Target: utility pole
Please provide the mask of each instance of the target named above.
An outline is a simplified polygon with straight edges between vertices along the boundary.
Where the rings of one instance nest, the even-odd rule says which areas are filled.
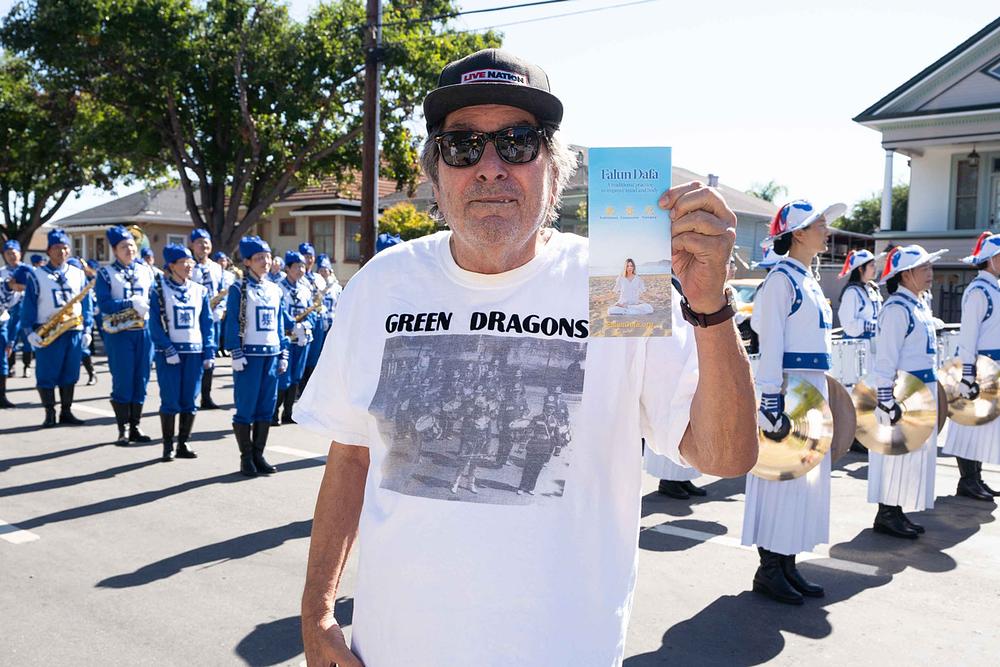
[[[363,138],[361,196],[361,227],[360,260],[362,265],[375,255],[376,229],[378,215],[379,147],[380,112],[379,105],[380,71],[380,62],[382,55],[382,13],[381,0],[367,0],[367,22],[365,36],[365,84],[363,104]]]

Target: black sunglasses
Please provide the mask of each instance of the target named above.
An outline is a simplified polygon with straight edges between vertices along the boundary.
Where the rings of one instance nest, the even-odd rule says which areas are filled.
[[[493,142],[499,157],[508,164],[523,164],[531,162],[538,156],[542,141],[546,135],[545,129],[531,126],[514,126],[493,132],[484,132],[459,130],[440,133],[434,138],[440,149],[441,156],[445,164],[454,167],[466,167],[476,165],[484,153],[487,143]]]

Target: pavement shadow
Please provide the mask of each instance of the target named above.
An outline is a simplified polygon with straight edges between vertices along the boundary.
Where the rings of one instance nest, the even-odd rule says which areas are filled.
[[[745,493],[745,476],[734,478],[722,478],[700,487],[708,492],[706,496],[693,496],[687,500],[674,499],[655,491],[643,496],[641,507],[641,516],[645,517],[655,514],[664,514],[676,517],[685,517],[693,514],[693,508],[698,505],[711,502],[743,502],[734,497]]]
[[[47,452],[39,454],[0,460],[0,471],[4,471],[16,466],[45,461],[84,452],[101,447],[105,446],[106,443],[95,443],[93,444],[52,452]]]
[[[212,544],[202,546],[146,565],[132,573],[113,576],[96,583],[97,588],[127,588],[140,586],[168,578],[186,569],[206,564],[245,558],[260,552],[276,548],[290,540],[308,538],[311,533],[312,519],[292,523],[247,534]]]
[[[893,577],[883,574],[872,576],[823,567],[824,558],[799,564],[799,568],[806,577],[824,585],[827,597],[819,599],[807,599],[803,606],[793,607],[774,602],[750,591],[720,597],[694,616],[675,625],[664,633],[661,647],[655,651],[630,657],[623,662],[624,667],[657,667],[670,664],[748,666],[762,664],[779,656],[785,646],[784,632],[818,640],[829,636],[833,631],[827,608],[869,589],[888,584]]]
[[[639,548],[644,550],[662,552],[672,552],[683,551],[701,545],[700,541],[657,531],[655,527],[642,529],[639,538]],[[675,520],[660,525],[694,531],[720,536],[727,534],[728,530],[723,524],[717,522],[688,519]]]
[[[78,427],[58,425],[46,430],[50,431],[54,438],[61,434],[80,428],[95,426],[103,426],[115,424],[115,419],[112,417],[92,417],[88,416],[84,417],[80,413],[76,413],[77,416],[84,420],[84,424]],[[41,423],[18,426],[6,429],[0,429],[0,436],[9,435],[14,435],[42,430]],[[39,418],[41,419],[43,415],[39,412]]]
[[[139,506],[196,489],[217,484],[246,483],[259,483],[261,481],[242,476],[238,471],[201,479],[189,480],[173,486],[160,489],[150,490],[130,495],[107,499],[86,505],[77,506],[17,522],[18,527],[24,530],[29,530],[50,524],[78,519],[118,510]],[[304,459],[279,465],[279,474],[305,469],[325,466],[325,460]]]
[[[862,531],[848,542],[832,545],[829,552],[831,557],[876,566],[884,573],[897,574],[910,567],[929,573],[947,572],[956,568],[957,562],[944,551],[970,538],[981,529],[983,525],[994,521],[995,504],[953,497],[938,497],[935,509],[917,513],[907,513],[912,519],[926,528],[926,534],[915,540],[904,540],[876,533],[870,528]]]
[[[51,479],[10,487],[0,488],[0,497],[13,496],[68,487],[99,480],[111,479],[119,475],[144,468],[160,462],[156,460],[147,460],[122,465],[100,471],[56,479]]]
[[[288,663],[304,652],[301,629],[301,617],[293,616],[257,625],[235,648],[235,652],[249,665],[262,667]],[[341,627],[350,626],[352,622],[354,601],[350,596],[336,599],[334,615]]]

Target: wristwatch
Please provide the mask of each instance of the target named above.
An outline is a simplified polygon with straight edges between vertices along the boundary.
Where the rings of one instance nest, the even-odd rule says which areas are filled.
[[[726,303],[720,310],[710,314],[697,313],[691,307],[685,296],[682,295],[681,299],[680,308],[684,319],[693,326],[703,328],[716,325],[729,320],[735,315],[735,310],[732,305],[733,299],[732,289],[727,285],[724,291]]]

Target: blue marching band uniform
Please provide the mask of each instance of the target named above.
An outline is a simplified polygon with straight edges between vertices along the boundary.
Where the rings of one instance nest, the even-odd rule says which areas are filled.
[[[18,325],[23,292],[14,289],[14,273],[20,265],[21,247],[17,240],[7,240],[3,246],[5,266],[0,269],[0,409],[14,407],[13,403],[8,400],[6,394],[6,387],[8,376],[13,376],[15,346],[18,336]]]
[[[247,476],[272,473],[277,470],[263,456],[267,441],[273,413],[277,404],[279,378],[289,375],[289,339],[286,332],[295,327],[284,304],[282,288],[262,275],[267,272],[254,273],[249,263],[255,256],[265,256],[269,266],[270,248],[260,237],[250,236],[240,240],[240,254],[247,263],[243,278],[230,287],[227,297],[226,344],[232,358],[236,410],[233,419],[233,428],[240,452],[241,473]]]
[[[323,327],[325,320],[322,315],[326,312],[325,299],[329,285],[323,275],[319,274],[320,266],[319,259],[313,246],[309,243],[302,243],[299,247],[299,252],[304,258],[306,270],[302,279],[309,285],[312,303],[320,302],[321,307],[315,314],[313,320],[312,341],[309,345],[308,353],[306,357],[303,375],[298,385],[296,398],[301,395],[318,362],[326,331]],[[326,262],[328,269],[330,265],[328,256]]]
[[[162,461],[170,461],[174,455],[175,418],[177,422],[177,458],[197,458],[197,454],[188,445],[197,409],[196,401],[201,389],[204,371],[213,368],[216,345],[215,330],[207,289],[201,284],[190,279],[183,264],[187,262],[193,267],[194,261],[191,252],[182,246],[170,244],[164,249],[164,257],[168,270],[157,278],[152,291],[150,311],[150,329],[155,349],[155,358],[161,402],[160,415],[163,438]]]
[[[150,296],[155,274],[149,266],[138,259],[138,249],[130,232],[125,227],[115,226],[106,231],[109,243],[116,256],[115,261],[98,271],[94,292],[101,313],[103,336],[112,381],[111,402],[118,430],[117,445],[148,442],[152,439],[140,430],[140,421],[151,369],[152,343],[149,327]],[[132,245],[132,258],[127,264],[117,256],[128,244]]]
[[[191,232],[190,241],[193,248],[196,241],[202,240],[203,247],[208,247],[203,255],[199,256],[198,252],[194,252],[195,266],[191,279],[206,288],[210,302],[216,300],[221,291],[224,295],[223,288],[224,272],[221,266],[211,259],[211,238],[209,233],[203,229],[197,228]],[[218,409],[218,405],[213,401],[211,394],[214,372],[214,368],[204,368],[201,387],[201,409]],[[221,337],[221,322],[225,304],[220,301],[212,310],[211,315],[213,321],[214,339],[218,341]]]
[[[272,425],[293,423],[293,405],[298,396],[298,385],[303,379],[317,317],[316,309],[310,310],[314,305],[314,298],[318,296],[305,276],[305,259],[300,252],[288,251],[285,256],[286,276],[278,285],[282,292],[284,313],[289,324],[286,331],[290,340],[290,348],[288,372],[282,375],[279,382],[278,398],[272,418]],[[302,276],[293,280],[292,275],[298,275],[298,271],[302,271]],[[279,421],[279,407],[283,408]]]

